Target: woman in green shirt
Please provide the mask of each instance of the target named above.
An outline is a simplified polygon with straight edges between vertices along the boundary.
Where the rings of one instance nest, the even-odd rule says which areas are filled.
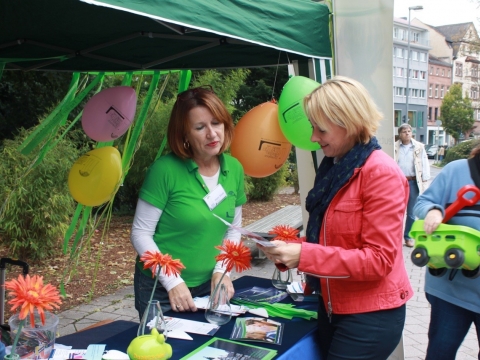
[[[246,201],[244,190],[244,173],[241,164],[234,158],[223,153],[230,145],[233,135],[233,122],[226,108],[210,87],[198,87],[179,94],[172,110],[168,127],[167,137],[171,153],[156,160],[149,168],[140,192],[131,234],[131,241],[139,256],[147,250],[170,254],[174,259],[178,259],[186,266],[180,277],[160,275],[154,298],[160,301],[163,312],[172,309],[180,312],[197,310],[192,297],[208,295],[215,286],[224,271],[221,263],[216,263],[215,257],[219,252],[215,247],[227,239],[240,242],[240,234],[227,228],[213,213],[236,226],[241,226],[242,216],[242,206]],[[141,317],[148,303],[154,283],[151,272],[143,268],[138,256],[134,279],[135,307]],[[234,290],[230,278],[226,275],[222,281],[228,290],[229,296],[233,296]]]

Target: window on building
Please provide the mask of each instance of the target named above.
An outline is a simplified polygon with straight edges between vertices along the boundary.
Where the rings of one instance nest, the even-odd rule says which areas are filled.
[[[425,80],[426,80],[426,71],[420,71],[420,79]]]
[[[476,81],[478,77],[478,65],[472,65],[471,69],[471,73],[472,81]]]
[[[394,38],[398,38],[398,34],[399,30],[396,26],[395,28],[394,26],[393,33]]]
[[[459,62],[456,62],[455,65],[455,76],[459,76],[459,77],[463,76],[463,64]]]
[[[429,74],[432,75],[433,73],[433,66],[430,66],[430,70]]]
[[[419,70],[413,70],[412,73],[412,78],[414,79],[418,79],[419,77]]]
[[[419,33],[417,32],[412,32],[412,42],[419,42]]]
[[[400,67],[397,67],[396,70],[396,76],[399,77],[404,77],[404,68]]]
[[[427,60],[427,54],[423,52],[421,52],[420,55],[420,61],[422,62],[426,62]]]
[[[434,119],[432,120],[437,120],[438,118],[438,107],[435,107],[434,110]]]
[[[442,85],[441,88],[441,95],[440,93],[442,100],[444,96],[444,85]]]
[[[416,51],[412,51],[412,60],[418,60],[418,52]]]
[[[427,98],[426,97],[426,90],[419,90],[419,97],[423,99]]]
[[[401,110],[395,110],[394,113],[394,126],[397,127],[401,126],[402,122],[402,119]]]
[[[474,86],[472,86],[470,92],[470,98],[474,100],[478,99],[479,97],[478,87]]]
[[[435,98],[438,98],[438,94],[439,86],[438,84],[436,85],[435,86]]]
[[[429,91],[428,89],[429,93],[428,94],[430,95],[428,95],[431,99],[432,97],[432,89],[433,85],[431,84],[429,84]]]
[[[444,78],[445,74],[445,69],[442,69],[442,75]]]
[[[399,58],[403,58],[403,49],[401,48],[397,48],[396,46],[395,51],[395,56]]]
[[[438,77],[439,73],[439,69],[437,66],[436,70],[436,74]]]
[[[402,87],[395,87],[395,95],[398,96],[404,96],[404,88]]]
[[[412,127],[416,127],[416,116],[417,112],[413,111],[409,111],[408,114],[408,122]]]
[[[431,120],[432,119],[431,115],[432,117],[432,107],[428,107],[428,120]]]
[[[417,112],[417,127],[419,127],[423,128],[424,126],[424,112]]]
[[[449,69],[448,72],[448,77],[451,78],[451,69]]]

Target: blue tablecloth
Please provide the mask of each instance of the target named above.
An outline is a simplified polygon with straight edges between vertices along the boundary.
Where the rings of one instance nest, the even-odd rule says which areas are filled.
[[[273,349],[278,351],[278,359],[296,360],[321,359],[315,341],[317,322],[313,320],[309,321],[296,318],[290,320],[278,318],[271,319],[285,323],[284,333],[281,346],[260,342],[244,342],[254,345]],[[78,349],[86,349],[89,344],[107,344],[107,350],[113,349],[125,352],[130,342],[137,335],[138,323],[127,321],[115,321],[108,324],[91,329],[60,337],[55,341],[60,344],[70,345]],[[191,334],[193,341],[169,338],[168,343],[173,347],[173,354],[172,359],[179,359],[208,341],[210,337],[195,334]],[[271,280],[245,276],[234,282],[235,288],[239,289],[252,286],[271,287]],[[166,315],[181,318],[205,322],[204,311],[201,310],[195,313],[181,313],[167,312]],[[229,323],[221,326],[214,336],[220,338],[229,339],[235,322],[233,318]],[[306,308],[310,310],[316,310],[318,304],[295,302],[296,307]],[[133,308],[131,312],[137,312]],[[285,300],[291,301],[289,297]]]

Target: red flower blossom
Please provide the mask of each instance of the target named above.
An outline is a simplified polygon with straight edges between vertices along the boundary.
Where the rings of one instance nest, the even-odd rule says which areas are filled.
[[[280,240],[294,242],[299,242],[299,240],[298,236],[299,230],[287,225],[278,225],[268,232],[270,234],[276,235],[277,236],[271,240]]]
[[[251,253],[249,248],[245,246],[242,242],[238,243],[238,244],[230,240],[226,240],[223,246],[215,246],[215,248],[220,250],[223,252],[218,255],[214,258],[218,261],[221,261],[226,264],[226,270],[227,272],[231,271],[234,267],[237,272],[241,272],[251,268]]]
[[[35,275],[32,277],[19,275],[18,279],[13,279],[5,283],[5,288],[11,291],[8,296],[13,297],[7,302],[12,305],[12,311],[20,307],[19,319],[23,321],[29,314],[31,327],[35,327],[34,314],[34,309],[36,308],[40,316],[43,326],[45,323],[45,310],[52,310],[54,307],[58,309],[61,302],[58,290],[51,284],[43,285],[43,277]]]
[[[152,272],[152,279],[158,272],[158,266],[162,269],[164,274],[168,276],[172,275],[177,276],[179,275],[182,269],[185,269],[185,266],[178,260],[173,260],[171,256],[167,254],[162,254],[158,251],[152,251],[148,250],[139,258],[144,264],[144,269],[150,269]]]

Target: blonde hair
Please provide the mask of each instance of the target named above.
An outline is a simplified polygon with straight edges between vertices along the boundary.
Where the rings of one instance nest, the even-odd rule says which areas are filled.
[[[311,93],[304,98],[304,107],[307,117],[321,128],[328,130],[329,126],[328,120],[341,127],[345,128],[349,137],[354,137],[357,143],[368,143],[375,134],[383,117],[373,100],[364,86],[355,80],[342,76],[336,76],[322,84]]]

